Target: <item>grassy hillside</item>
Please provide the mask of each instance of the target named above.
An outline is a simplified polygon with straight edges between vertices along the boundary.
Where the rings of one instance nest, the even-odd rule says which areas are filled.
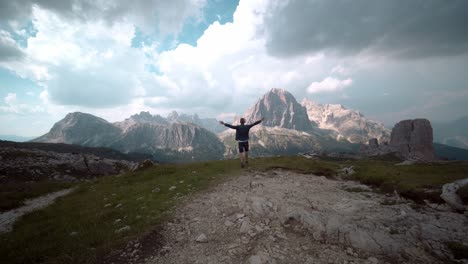
[[[95,182],[79,183],[75,192],[58,200],[46,209],[29,214],[16,223],[13,232],[0,235],[0,263],[98,263],[114,249],[121,247],[131,240],[151,234],[157,233],[158,227],[170,218],[170,209],[195,192],[202,191],[229,178],[237,176],[247,171],[239,168],[238,160],[224,160],[177,165],[173,164],[155,166],[146,170],[127,174],[122,176],[110,176],[101,178]],[[301,157],[270,157],[251,160],[251,171],[261,171],[280,168],[334,177],[339,168],[354,165],[357,171],[353,178],[378,186],[387,191],[392,191],[393,187],[399,190],[416,190],[429,187],[440,187],[443,183],[466,177],[468,170],[468,164],[395,166],[393,161],[368,160],[364,161],[336,160],[331,161],[306,159]],[[115,231],[129,225],[129,230],[119,232]]]

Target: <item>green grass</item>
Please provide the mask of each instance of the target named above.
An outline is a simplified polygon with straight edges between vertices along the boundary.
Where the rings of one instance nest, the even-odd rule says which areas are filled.
[[[0,212],[5,211],[22,206],[25,199],[31,199],[42,195],[48,193],[60,190],[69,187],[73,185],[72,183],[56,182],[50,181],[40,181],[38,182],[16,183],[6,183],[0,184]]]
[[[113,250],[123,247],[128,241],[139,238],[155,230],[171,217],[171,208],[179,203],[183,197],[190,197],[191,193],[204,190],[218,183],[246,172],[240,168],[238,159],[174,165],[174,164],[160,165],[144,170],[119,176],[107,176],[92,182],[78,184],[75,192],[59,199],[53,204],[45,209],[26,215],[16,223],[12,232],[0,236],[0,263],[86,263],[96,263]],[[429,165],[395,166],[389,161],[314,160],[293,156],[289,157],[273,157],[252,159],[248,170],[265,171],[276,169],[291,170],[302,173],[312,173],[333,178],[340,167],[354,165],[357,173],[351,177],[366,183],[389,189],[408,190],[430,187],[440,187],[443,183],[466,177],[468,170],[467,166],[459,164],[443,165]],[[131,227],[130,231],[117,234],[115,230],[127,225]],[[175,190],[169,191],[170,186],[176,186]],[[153,192],[154,188],[159,188],[160,192]],[[121,219],[120,223],[114,223],[116,219]],[[71,236],[71,232],[77,232],[76,236]]]
[[[468,177],[468,165],[465,163],[439,164],[419,164],[403,166],[395,166],[393,161],[362,160],[354,162],[356,173],[350,177],[365,184],[376,186],[387,192],[392,192],[395,190],[402,195],[421,203],[425,198],[436,202],[441,202],[440,197],[440,189],[443,184]]]
[[[45,209],[26,215],[15,224],[14,231],[0,236],[0,263],[96,263],[99,257],[107,254],[113,249],[121,247],[128,241],[136,238],[157,227],[170,216],[169,211],[182,197],[195,191],[203,190],[229,177],[233,177],[241,173],[238,160],[227,160],[175,165],[159,165],[146,170],[127,174],[119,177],[107,176],[91,183],[81,183],[75,192],[65,197],[60,198],[53,204]],[[260,158],[251,160],[251,169],[264,171],[276,168],[291,169],[302,172],[312,172],[329,174],[333,172],[334,164],[293,157],[275,157],[273,158]],[[127,225],[131,227],[130,231],[116,234],[115,230]],[[169,191],[170,186],[176,186],[175,190]],[[156,188],[160,188],[160,192],[151,192]],[[114,223],[116,219],[121,219],[120,223]],[[73,236],[69,235],[73,232],[78,232]],[[105,204],[112,204],[108,208]]]

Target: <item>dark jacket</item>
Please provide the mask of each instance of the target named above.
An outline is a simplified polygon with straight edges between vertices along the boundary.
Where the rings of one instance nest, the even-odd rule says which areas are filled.
[[[224,124],[225,126],[236,130],[235,140],[238,141],[248,141],[249,139],[249,130],[254,126],[262,122],[259,120],[252,124],[248,125],[243,125],[243,124],[235,126],[228,124]]]

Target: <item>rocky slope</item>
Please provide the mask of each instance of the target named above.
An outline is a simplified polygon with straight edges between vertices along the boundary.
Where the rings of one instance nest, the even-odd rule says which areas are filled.
[[[154,116],[147,112],[141,112],[121,122],[114,123],[110,123],[103,119],[88,114],[78,113],[73,113],[69,114],[62,120],[56,123],[50,132],[32,141],[37,142],[62,143],[76,144],[95,147],[100,146],[109,147],[124,152],[138,152],[151,154],[156,159],[160,161],[175,162],[196,160],[217,159],[221,158],[224,152],[224,148],[222,144],[214,134],[192,123],[178,122],[171,122],[158,115]]]
[[[445,211],[447,207],[439,206],[421,208],[398,196],[386,196],[356,182],[332,180],[317,176],[300,174],[278,170],[266,172],[252,172],[219,185],[207,192],[201,193],[189,199],[175,210],[173,220],[162,229],[163,243],[162,248],[151,256],[145,255],[145,263],[252,263],[362,263],[366,264],[387,263],[450,263],[456,260],[448,247],[449,243],[467,244],[468,227],[465,215]],[[130,255],[122,253],[121,257],[129,264],[133,257],[142,253],[137,249]]]
[[[96,156],[92,154],[64,153],[34,149],[28,149],[13,147],[0,147],[0,183],[41,181],[46,180],[73,181],[92,179],[98,176],[117,174],[131,169],[137,164],[131,161],[110,159]]]
[[[380,142],[389,141],[390,137],[390,130],[386,128],[382,123],[376,122],[367,118],[359,112],[351,109],[348,109],[339,104],[319,104],[307,99],[303,99],[302,104],[307,110],[308,117],[317,124],[319,128],[323,129],[330,130],[337,139],[345,139],[353,143],[367,142],[370,138],[377,138]]]

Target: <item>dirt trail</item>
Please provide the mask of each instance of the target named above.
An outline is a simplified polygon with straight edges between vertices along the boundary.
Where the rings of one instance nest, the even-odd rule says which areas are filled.
[[[75,189],[71,188],[70,189],[66,189],[44,195],[30,200],[26,200],[24,206],[2,213],[0,213],[0,234],[2,233],[11,232],[14,222],[20,217],[30,212],[44,208],[52,203],[59,197],[64,196],[68,194]]]
[[[204,193],[200,193],[175,210],[175,219],[163,228],[164,246],[155,256],[146,258],[146,264],[172,263],[349,263],[442,263],[452,256],[446,246],[445,241],[468,243],[468,221],[465,215],[439,211],[427,207],[416,211],[410,206],[410,202],[397,197],[390,197],[373,192],[367,187],[354,182],[332,180],[313,175],[307,175],[278,170],[264,173],[250,172],[219,185]]]

